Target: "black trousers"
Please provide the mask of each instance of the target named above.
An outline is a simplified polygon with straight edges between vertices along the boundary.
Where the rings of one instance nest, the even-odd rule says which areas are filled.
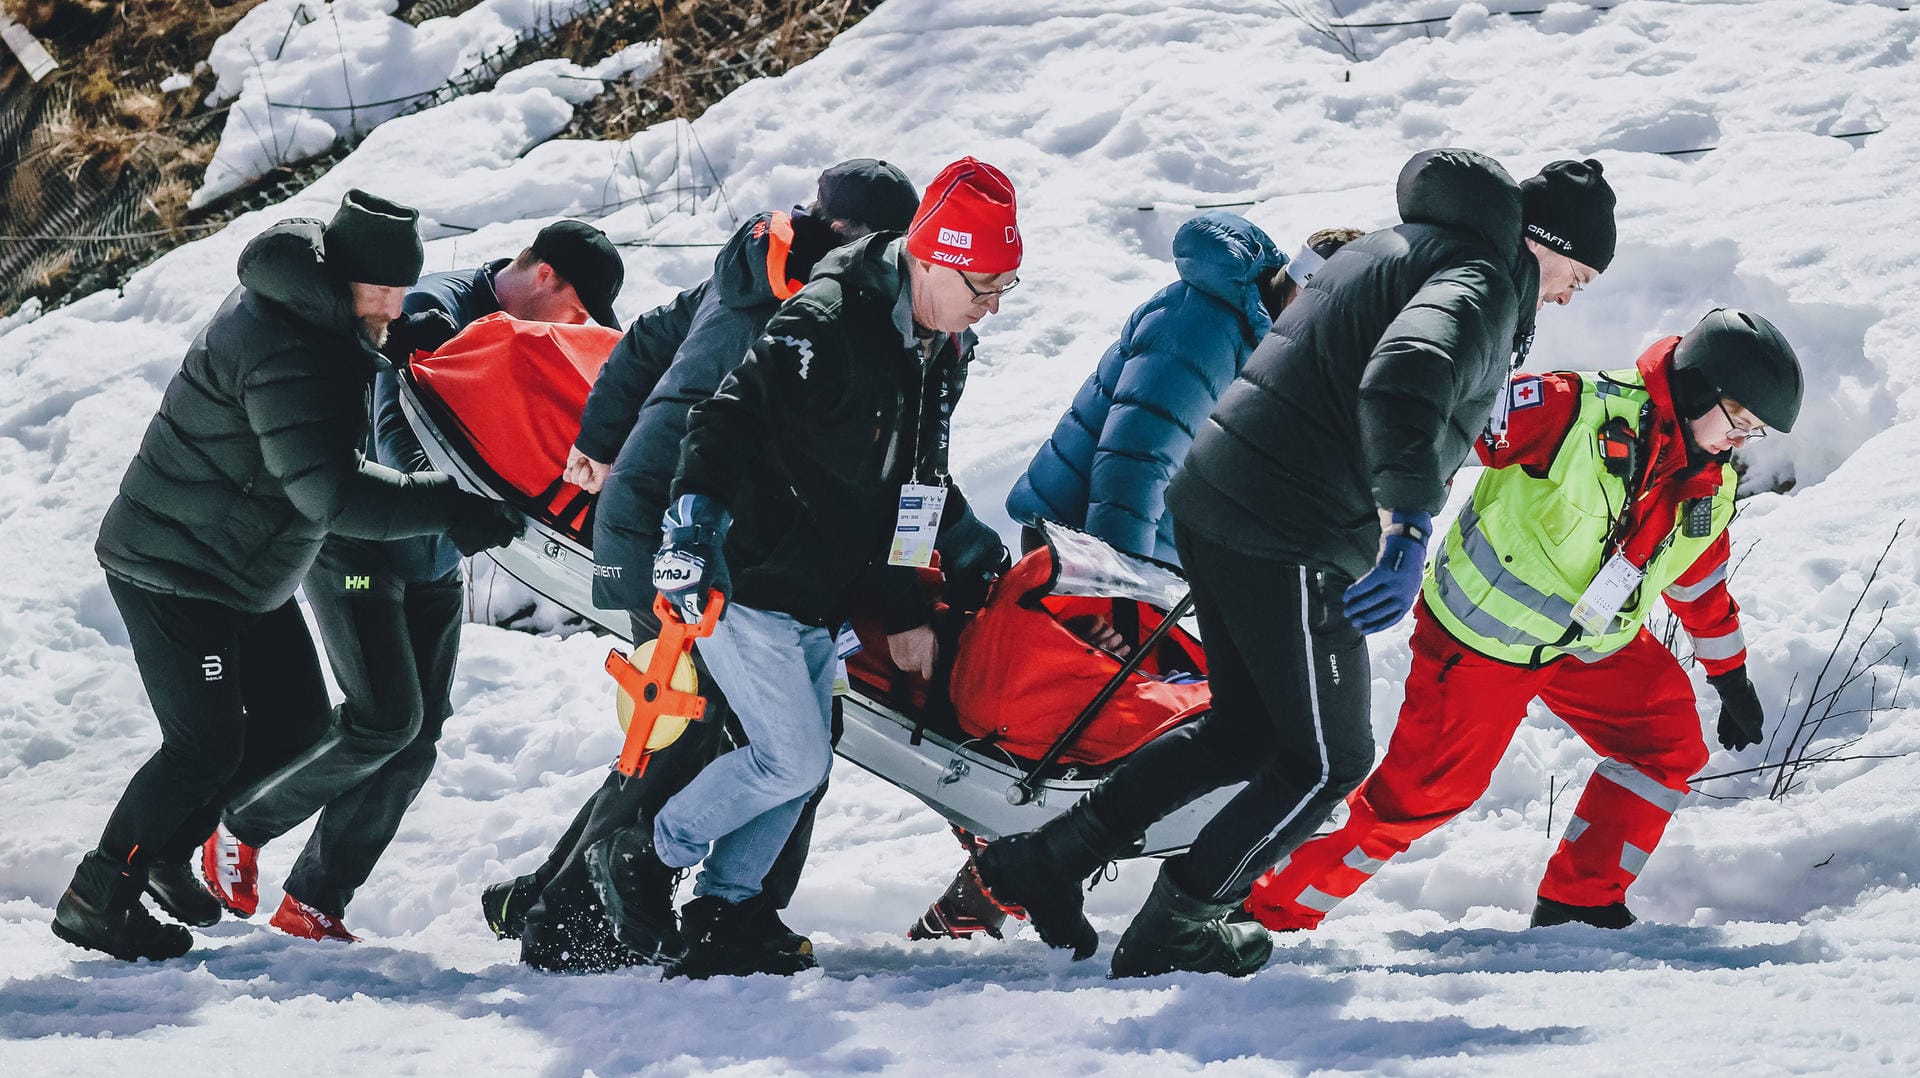
[[[231,801],[224,812],[228,829],[240,840],[257,846],[280,836],[318,812],[319,818],[286,883],[286,893],[335,917],[343,916],[355,890],[367,880],[436,763],[436,745],[451,709],[450,694],[463,614],[463,583],[458,569],[432,582],[412,583],[325,553],[303,582],[328,658],[345,698],[326,734],[308,750]]]
[[[676,742],[650,755],[646,770],[635,779],[612,770],[600,788],[584,803],[542,865],[533,874],[542,896],[528,914],[528,936],[556,926],[577,924],[580,907],[598,904],[586,875],[584,851],[616,830],[631,826],[643,817],[648,820],[717,756],[744,742],[744,736],[696,648],[692,654],[707,707],[703,720],[690,724]],[[790,903],[808,854],[817,810],[827,788],[824,782],[805,806],[787,842],[763,884],[762,896],[778,910]],[[633,611],[634,638],[644,640],[657,635],[660,627],[650,612]]]
[[[329,718],[327,692],[314,643],[298,606],[292,599],[268,613],[248,613],[210,601],[160,594],[109,575],[107,587],[123,618],[136,663],[162,731],[163,745],[135,773],[109,819],[100,841],[100,853],[143,874],[148,864],[185,860],[211,832],[226,801],[308,747],[325,731]]]
[[[1188,894],[1215,902],[1243,902],[1256,878],[1311,836],[1344,796],[1362,781],[1372,766],[1369,659],[1364,637],[1348,623],[1341,609],[1341,594],[1353,581],[1332,574],[1239,553],[1177,527],[1176,540],[1193,593],[1208,664],[1213,709],[1203,717],[1156,739],[1136,753],[1088,795],[1086,808],[1120,835],[1134,835],[1209,791],[1243,781],[1248,783],[1201,831],[1188,851],[1168,861],[1166,869]]]

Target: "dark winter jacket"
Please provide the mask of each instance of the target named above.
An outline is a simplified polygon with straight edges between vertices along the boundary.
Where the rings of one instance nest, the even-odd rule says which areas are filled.
[[[1373,565],[1380,541],[1377,507],[1437,512],[1444,504],[1446,485],[1482,429],[1516,352],[1522,355],[1531,336],[1538,285],[1537,263],[1523,244],[1518,186],[1494,160],[1462,149],[1418,154],[1401,173],[1396,197],[1404,224],[1370,234],[1346,246],[1321,269],[1282,314],[1204,426],[1168,493],[1168,506],[1183,527],[1245,552],[1359,577]]]
[[[594,512],[595,605],[603,609],[648,610],[652,604],[651,562],[660,545],[660,526],[692,406],[712,395],[728,372],[742,361],[784,299],[799,291],[799,282],[831,241],[817,234],[793,248],[795,222],[803,237],[812,234],[813,222],[778,212],[765,212],[740,227],[716,259],[712,277],[637,320],[615,348],[589,397],[576,447],[591,459],[612,463]]]
[[[348,289],[324,265],[321,221],[280,221],[250,242],[239,259],[239,285],[197,337],[172,381],[102,524],[95,550],[106,572],[152,591],[208,600],[248,612],[271,611],[290,598],[330,531],[380,540],[445,530],[460,496],[450,477],[402,473],[364,459],[360,450],[368,431],[368,386],[386,362],[359,334]]]
[[[1165,489],[1192,444],[1195,433],[1272,324],[1256,283],[1286,263],[1285,256],[1261,229],[1237,215],[1215,210],[1185,222],[1175,235],[1173,251],[1180,278],[1137,309],[1077,394],[1071,407],[1010,492],[1005,507],[1016,521],[1032,525],[1045,518],[1083,528],[1119,549],[1177,564],[1171,517],[1165,511]]]
[[[900,631],[925,622],[912,570],[884,569],[903,482],[949,483],[942,534],[972,514],[959,490],[947,478],[947,448],[952,409],[962,390],[974,343],[973,333],[919,337],[912,320],[904,239],[882,232],[827,254],[804,289],[780,308],[744,361],[692,413],[671,495],[698,494],[715,498],[734,516],[725,549],[736,602],[823,626],[839,625],[868,581],[877,582],[885,630]]]
[[[422,584],[446,577],[457,569],[462,557],[452,540],[442,532],[382,542],[337,535],[327,539],[328,563],[368,573],[389,573],[403,581]],[[510,260],[500,259],[480,268],[426,274],[405,296],[402,308],[407,315],[429,310],[442,310],[452,318],[457,331],[479,318],[502,310],[492,282]],[[366,452],[368,458],[402,472],[432,471],[432,464],[407,421],[399,399],[398,377],[391,371],[381,371],[373,386],[373,428]]]

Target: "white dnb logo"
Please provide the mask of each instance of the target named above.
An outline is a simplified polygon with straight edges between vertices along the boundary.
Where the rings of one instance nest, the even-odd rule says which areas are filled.
[[[208,655],[202,659],[202,668],[204,680],[210,682],[222,680],[224,672],[224,663],[222,657],[215,655]]]
[[[963,249],[971,249],[973,245],[973,237],[971,232],[942,227],[938,231],[938,243]]]
[[[972,265],[973,260],[972,256],[965,256],[942,250],[935,250],[931,255],[931,259],[956,266]]]

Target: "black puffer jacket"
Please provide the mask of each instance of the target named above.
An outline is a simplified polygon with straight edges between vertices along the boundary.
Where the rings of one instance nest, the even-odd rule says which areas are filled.
[[[825,255],[805,288],[779,309],[746,359],[727,376],[714,396],[693,407],[671,495],[698,494],[714,497],[734,515],[726,549],[736,602],[787,614],[810,624],[835,627],[847,616],[861,584],[876,580],[888,632],[924,622],[911,570],[879,571],[890,545],[901,484],[917,475],[925,483],[946,479],[950,414],[962,390],[974,343],[973,333],[917,339],[911,317],[904,241],[896,233],[878,233]],[[941,533],[971,517],[971,509],[950,479]]]
[[[1166,499],[1181,526],[1241,551],[1359,578],[1375,561],[1380,535],[1376,507],[1436,512],[1445,504],[1446,485],[1482,429],[1514,358],[1531,338],[1538,287],[1538,264],[1523,243],[1520,191],[1499,163],[1471,151],[1448,149],[1417,154],[1400,174],[1396,197],[1404,224],[1369,234],[1337,253],[1290,304],[1203,426]]]
[[[329,532],[383,540],[445,530],[461,495],[448,476],[405,474],[364,460],[370,382],[386,362],[358,333],[348,288],[325,269],[321,222],[301,219],[279,222],[248,243],[239,260],[239,284],[194,342],[169,386],[101,527],[95,551],[107,572],[151,591],[208,600],[253,613],[272,610],[290,598]]]

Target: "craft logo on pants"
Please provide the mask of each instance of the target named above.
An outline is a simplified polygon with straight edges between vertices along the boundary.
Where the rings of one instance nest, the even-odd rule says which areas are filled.
[[[224,665],[222,657],[215,655],[206,655],[202,661],[203,679],[208,682],[219,681],[223,679]]]
[[[371,586],[371,575],[344,575],[344,589],[349,590],[369,590]]]

